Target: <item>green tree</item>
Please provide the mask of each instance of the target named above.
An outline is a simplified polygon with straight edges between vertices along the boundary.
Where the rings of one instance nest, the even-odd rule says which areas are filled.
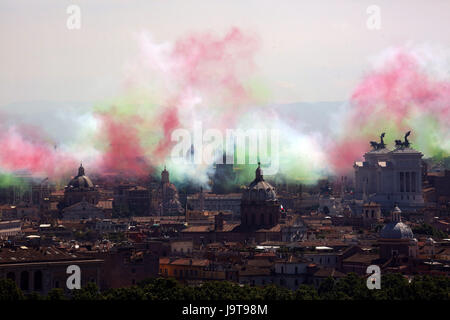
[[[13,280],[9,279],[0,279],[0,300],[3,301],[10,301],[23,300],[24,296],[22,292],[17,286]]]
[[[292,300],[293,298],[293,292],[290,290],[283,287],[279,287],[275,285],[271,284],[263,288],[263,296],[264,300],[268,300],[272,301],[277,300]]]
[[[75,300],[102,300],[103,298],[102,294],[100,292],[98,287],[95,283],[89,282],[86,286],[81,288],[82,289],[74,289],[72,292],[72,299]]]
[[[326,300],[347,300],[351,298],[343,292],[339,291],[338,290],[337,285],[337,281],[331,277],[326,278],[328,279],[323,280],[321,284],[319,285],[318,292],[321,299]]]
[[[47,300],[57,301],[58,300],[66,300],[66,296],[64,294],[63,290],[60,288],[54,288],[50,290],[47,295]]]
[[[317,291],[313,286],[303,284],[298,287],[294,294],[294,299],[297,300],[318,300],[320,299],[319,295]]]
[[[373,299],[372,289],[370,291],[367,287],[365,278],[361,277],[354,273],[349,273],[343,278],[337,281],[335,289],[338,292],[342,293],[352,299],[357,300],[362,300]]]
[[[141,287],[135,286],[131,286],[133,287],[125,288],[111,289],[104,293],[103,295],[106,300],[115,300],[136,301],[145,300],[146,296],[144,291]]]
[[[387,273],[382,275],[381,280],[381,290],[374,290],[375,292],[373,293],[376,299],[387,300],[409,300],[412,296],[410,287],[407,279],[403,275],[396,273]]]

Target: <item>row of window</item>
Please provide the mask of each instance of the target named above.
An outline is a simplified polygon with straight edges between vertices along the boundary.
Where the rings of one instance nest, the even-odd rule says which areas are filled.
[[[416,186],[417,182],[416,177],[416,172],[401,172],[399,173],[400,187],[400,192],[416,192]]]
[[[29,279],[30,273],[27,271],[22,271],[20,274],[20,278],[19,283],[20,289],[25,291],[30,290],[30,283]],[[39,271],[34,271],[33,283],[33,287],[34,291],[41,291],[43,286],[42,283],[43,283],[42,279],[43,279],[42,271],[38,270]],[[16,282],[16,274],[13,272],[8,272],[6,278]]]
[[[43,275],[42,271],[38,270],[33,272],[33,287],[30,286],[30,273],[32,272],[24,271],[20,272],[19,279],[19,286],[21,290],[26,291],[30,290],[37,291],[43,291]],[[12,272],[7,272],[6,278],[16,282],[16,273]],[[55,288],[59,288],[60,284],[58,280],[55,280],[54,285]],[[92,278],[88,281],[95,283],[97,282],[95,278]]]
[[[252,215],[251,213],[250,220],[248,216],[244,216],[244,223],[245,223],[253,225],[257,224],[256,223],[256,215],[253,213]],[[261,214],[260,217],[260,223],[262,223],[267,222],[267,218],[266,220],[264,214]],[[271,214],[269,214],[268,218],[268,222],[269,224],[273,224],[273,215]]]

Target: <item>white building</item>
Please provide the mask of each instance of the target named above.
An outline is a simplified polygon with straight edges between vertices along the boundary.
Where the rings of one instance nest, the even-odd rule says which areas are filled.
[[[372,201],[379,203],[383,209],[391,210],[396,204],[408,210],[415,210],[424,206],[424,201],[422,195],[422,158],[423,154],[410,147],[410,143],[407,139],[408,133],[405,137],[405,142],[397,140],[395,150],[389,150],[382,141],[379,143],[372,142],[373,149],[364,155],[365,160],[362,162],[355,162],[354,166],[355,172],[355,198],[359,200]]]

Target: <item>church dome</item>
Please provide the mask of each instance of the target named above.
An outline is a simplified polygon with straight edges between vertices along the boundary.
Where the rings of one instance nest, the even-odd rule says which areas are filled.
[[[401,209],[396,205],[392,212],[392,221],[385,225],[382,229],[380,233],[380,238],[385,239],[414,239],[413,233],[410,227],[401,221]]]
[[[255,172],[255,178],[249,186],[245,190],[243,195],[243,199],[249,201],[277,201],[277,197],[275,192],[275,188],[271,184],[267,182],[263,179],[262,169],[260,167],[260,163],[258,163],[258,167]]]
[[[66,188],[70,190],[75,189],[87,189],[94,188],[94,186],[91,180],[88,176],[85,175],[84,169],[82,165],[81,164],[78,171],[78,175],[73,178],[69,183]]]
[[[413,233],[410,227],[402,222],[390,222],[383,227],[380,233],[380,237],[384,239],[412,239],[414,238]]]

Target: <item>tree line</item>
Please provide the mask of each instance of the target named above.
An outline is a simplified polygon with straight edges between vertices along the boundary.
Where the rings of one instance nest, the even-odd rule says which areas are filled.
[[[78,290],[73,290],[69,295],[65,295],[62,289],[53,289],[45,296],[36,293],[24,294],[11,279],[0,279],[0,300],[146,300],[159,301],[182,300],[263,300],[267,301],[302,300],[450,300],[450,277],[442,276],[416,276],[410,281],[400,274],[386,274],[381,277],[381,290],[369,290],[366,285],[366,279],[350,272],[343,278],[336,280],[330,277],[324,280],[318,288],[305,284],[301,285],[294,291],[274,285],[268,285],[263,287],[244,285],[226,281],[209,281],[196,286],[185,285],[173,279],[160,278],[148,279],[141,282],[134,286],[100,291],[96,284],[90,283]]]

